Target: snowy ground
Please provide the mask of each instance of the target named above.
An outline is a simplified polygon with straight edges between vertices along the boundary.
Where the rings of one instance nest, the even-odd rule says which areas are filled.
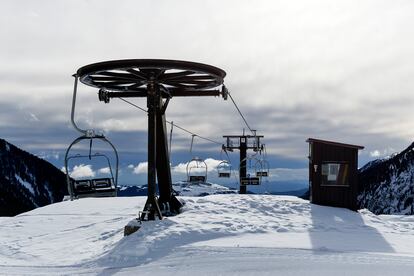
[[[218,184],[202,182],[198,183],[184,182],[175,182],[177,183],[173,183],[173,190],[176,192],[181,196],[203,196],[215,194],[234,194],[238,193],[238,191]]]
[[[58,203],[10,218],[0,217],[0,274],[9,275],[59,275],[72,274],[115,275],[319,275],[414,275],[414,216],[376,216],[367,211],[357,213],[343,209],[317,206],[295,197],[284,196],[228,194],[203,197],[185,197],[186,205],[182,214],[159,221],[144,223],[138,232],[123,238],[123,228],[143,207],[145,197],[85,199]]]

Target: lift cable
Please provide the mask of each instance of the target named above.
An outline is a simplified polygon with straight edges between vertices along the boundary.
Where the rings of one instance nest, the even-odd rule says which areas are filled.
[[[220,145],[222,145],[223,144],[219,142],[199,135],[184,128],[176,124],[171,121],[166,120],[166,122],[179,129],[192,135],[204,140]],[[117,98],[119,99],[142,111],[147,113],[147,110],[121,97]]]
[[[229,92],[228,91],[228,95],[236,108],[238,112],[242,118],[245,123],[247,127],[252,133],[255,137],[256,134],[256,131],[252,130],[248,123],[247,122],[247,121],[239,108],[233,98]]]

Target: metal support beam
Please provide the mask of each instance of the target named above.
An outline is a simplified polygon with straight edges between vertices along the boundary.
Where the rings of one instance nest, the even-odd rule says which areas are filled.
[[[222,146],[224,150],[231,151],[236,150],[240,150],[239,180],[240,185],[239,194],[247,194],[247,186],[242,184],[242,179],[246,178],[247,174],[247,150],[250,149],[256,152],[264,149],[261,143],[260,139],[264,137],[260,135],[244,135],[244,132],[243,135],[227,135],[222,137],[226,139],[226,144]],[[249,143],[249,140],[253,140],[253,142]],[[237,139],[237,142],[233,141]]]
[[[240,162],[239,177],[240,189],[239,193],[242,194],[246,194],[247,192],[247,186],[245,185],[241,185],[242,182],[241,179],[246,177],[247,167],[247,159],[246,161],[247,153],[247,141],[246,137],[240,137],[240,148],[239,146],[240,154]]]
[[[222,95],[222,91],[218,90],[196,91],[198,90],[188,90],[173,88],[168,89],[168,93],[161,93],[162,98],[176,97],[203,96],[218,96]],[[109,99],[114,98],[118,98],[147,97],[147,90],[143,88],[138,88],[136,89],[131,89],[131,91],[117,92],[113,92],[102,89],[100,91],[100,96],[99,96],[101,100],[107,99],[106,102],[109,102]]]
[[[156,145],[157,149],[156,168],[158,183],[159,192],[160,196],[158,202],[161,209],[162,213],[167,215],[172,214],[178,214],[180,209],[182,206],[181,202],[173,195],[172,180],[171,175],[170,160],[168,146],[167,132],[166,125],[165,110],[167,102],[163,103],[162,99],[160,99],[158,112],[157,113]]]
[[[141,220],[154,220],[156,214],[160,220],[162,216],[158,203],[156,196],[156,158],[157,154],[156,147],[157,138],[156,140],[157,121],[157,117],[156,113],[159,108],[160,99],[159,90],[155,82],[150,82],[147,87],[148,91],[147,101],[148,115],[148,173],[147,177],[148,181],[148,195],[147,200],[142,213]]]

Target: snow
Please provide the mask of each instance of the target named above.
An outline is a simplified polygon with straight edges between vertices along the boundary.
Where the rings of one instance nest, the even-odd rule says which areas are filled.
[[[61,202],[44,207],[10,218],[0,217],[0,274],[13,275],[43,275],[47,274],[72,275],[174,275],[369,275],[412,275],[414,267],[414,216],[377,216],[366,210],[355,212],[340,208],[317,206],[299,198],[288,196],[224,194],[203,197],[181,197],[186,203],[182,214],[159,221],[143,222],[141,230],[127,237],[123,237],[123,227],[134,219],[145,203],[145,197],[94,198]]]
[[[215,194],[222,194],[237,193],[237,191],[221,185],[212,183],[204,182],[193,183],[191,182],[182,181],[180,182],[173,183],[173,189],[181,196],[199,196]]]
[[[32,184],[28,182],[23,180],[19,175],[15,174],[15,176],[16,180],[27,189],[31,192],[30,193],[34,195],[35,193],[34,188],[33,190]]]

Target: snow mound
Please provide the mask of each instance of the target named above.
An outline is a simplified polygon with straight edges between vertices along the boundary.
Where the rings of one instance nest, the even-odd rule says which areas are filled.
[[[195,183],[181,181],[183,182],[179,182],[173,183],[173,188],[176,193],[181,196],[204,196],[216,194],[234,194],[238,193],[238,191],[221,185],[212,183],[205,182]]]
[[[44,273],[61,274],[111,274],[170,275],[174,273],[181,275],[213,275],[217,274],[248,275],[259,273],[266,275],[288,275],[335,275],[342,275],[336,270],[343,268],[343,272],[350,272],[354,275],[392,274],[398,268],[399,275],[411,275],[414,265],[414,217],[402,216],[377,216],[364,209],[358,213],[346,209],[318,206],[293,196],[249,195],[230,194],[201,197],[184,197],[186,204],[181,214],[158,221],[143,222],[141,230],[127,237],[123,237],[123,227],[136,216],[145,203],[146,197],[102,198],[93,198],[57,203],[10,218],[0,218],[0,263],[4,274],[40,274]],[[311,273],[309,268],[313,268],[315,273]]]

